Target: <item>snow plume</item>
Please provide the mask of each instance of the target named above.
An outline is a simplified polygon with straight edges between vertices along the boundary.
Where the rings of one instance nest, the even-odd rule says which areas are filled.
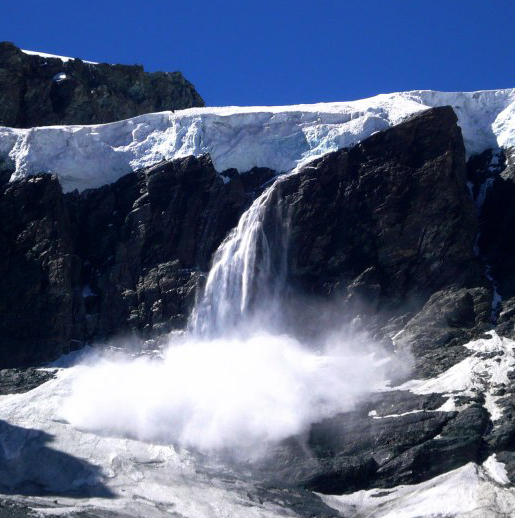
[[[84,430],[160,443],[172,443],[205,451],[254,447],[283,439],[302,432],[312,423],[340,412],[350,410],[368,392],[384,386],[387,361],[381,360],[365,340],[355,337],[352,341],[333,335],[320,350],[314,350],[287,335],[276,335],[263,331],[250,333],[246,338],[197,339],[190,335],[170,341],[162,359],[137,358],[127,359],[100,357],[80,366],[72,394],[62,411],[62,416],[75,426]]]
[[[324,318],[329,312],[321,306],[318,320],[323,328],[315,340],[302,340],[286,323],[285,305],[291,306],[296,303],[284,296],[289,213],[275,192],[281,184],[280,178],[256,200],[215,254],[204,292],[193,312],[188,333],[178,338],[170,337],[161,359],[116,359],[104,357],[82,367],[70,398],[62,415],[75,426],[85,430],[130,437],[153,442],[175,443],[203,451],[260,447],[305,431],[310,424],[340,412],[351,410],[364,395],[385,386],[390,362],[387,355],[365,337],[341,327],[341,319]],[[300,311],[296,319],[303,319]]]

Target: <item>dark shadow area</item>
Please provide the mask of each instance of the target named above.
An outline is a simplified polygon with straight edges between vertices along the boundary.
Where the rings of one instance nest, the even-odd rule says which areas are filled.
[[[52,449],[47,445],[52,441],[53,436],[40,430],[20,427],[9,424],[4,421],[0,421],[0,494],[8,495],[43,496],[68,496],[78,498],[114,498],[115,496],[101,481],[101,468],[81,459],[76,458],[66,453]]]

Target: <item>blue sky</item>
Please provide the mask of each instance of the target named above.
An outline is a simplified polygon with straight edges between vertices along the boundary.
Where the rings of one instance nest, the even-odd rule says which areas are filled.
[[[355,99],[386,92],[413,89],[470,90],[515,87],[515,2],[511,0],[296,0],[257,1],[253,0],[89,0],[85,2],[65,0],[25,0],[3,2],[0,39],[10,41],[23,48],[111,63],[143,64],[146,70],[180,70],[193,83],[208,105],[290,104]]]

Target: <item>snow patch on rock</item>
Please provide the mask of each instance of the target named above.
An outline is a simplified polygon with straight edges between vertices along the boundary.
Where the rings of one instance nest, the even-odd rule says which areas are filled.
[[[494,331],[490,331],[490,338],[483,338],[469,342],[464,346],[474,353],[436,377],[425,380],[412,380],[394,388],[398,390],[409,390],[416,394],[442,393],[450,398],[445,405],[445,409],[455,409],[454,396],[473,396],[478,393],[483,393],[485,397],[484,405],[494,422],[502,418],[502,408],[496,403],[502,396],[497,395],[499,389],[508,386],[510,382],[508,375],[510,371],[515,370],[515,341],[500,336]]]
[[[76,58],[69,57],[51,54],[41,52],[33,51],[23,49],[19,49],[22,50],[20,51],[28,55],[33,55],[38,56],[44,58],[50,58],[59,59],[64,62],[67,62],[76,59]],[[99,64],[96,62],[81,60],[85,63],[94,64]]]

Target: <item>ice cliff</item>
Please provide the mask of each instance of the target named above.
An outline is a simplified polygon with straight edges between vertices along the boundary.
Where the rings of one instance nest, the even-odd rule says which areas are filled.
[[[430,91],[419,91],[385,94],[358,101],[277,107],[247,107],[193,108],[175,112],[154,113],[104,125],[42,127],[27,129],[0,128],[0,157],[5,167],[14,170],[11,181],[42,172],[57,173],[65,192],[97,187],[113,182],[128,172],[166,160],[193,155],[210,154],[218,172],[234,167],[243,173],[255,166],[267,167],[279,172],[285,172],[329,152],[354,145],[374,133],[395,125],[415,113],[432,107],[451,105],[458,116],[468,155],[499,146],[507,148],[515,145],[515,89],[466,93],[449,93]]]

